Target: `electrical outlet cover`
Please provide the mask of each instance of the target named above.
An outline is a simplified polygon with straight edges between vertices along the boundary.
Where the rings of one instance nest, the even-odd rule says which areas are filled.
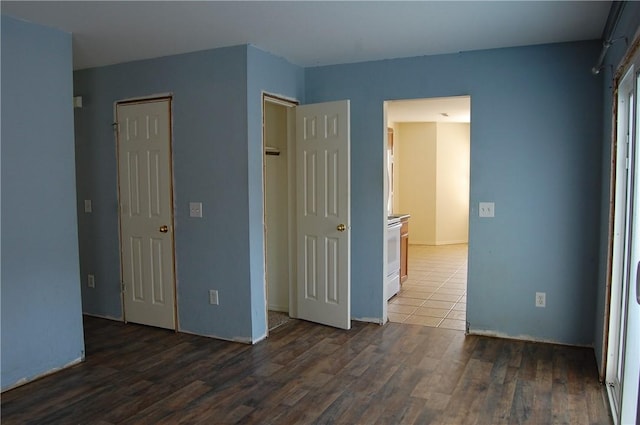
[[[480,202],[479,205],[479,217],[486,218],[491,218],[495,216],[495,203],[493,202]]]
[[[190,217],[202,218],[203,216],[202,203],[200,202],[190,202],[189,205],[190,213]]]

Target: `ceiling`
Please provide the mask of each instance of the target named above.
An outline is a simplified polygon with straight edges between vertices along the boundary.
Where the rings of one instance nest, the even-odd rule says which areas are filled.
[[[445,1],[295,1],[291,2],[269,1],[129,1],[15,2],[2,0],[0,6],[3,14],[73,33],[74,70],[219,47],[250,43],[303,67],[486,49],[601,38],[611,2],[589,1],[473,1],[467,2]]]
[[[73,34],[74,70],[220,47],[250,43],[303,67],[466,51],[559,42],[599,39],[602,35],[611,2],[595,1],[287,1],[8,1],[0,1],[1,13],[63,30]],[[388,102],[388,122],[470,122],[470,99],[465,97]]]
[[[402,122],[443,122],[466,123],[470,122],[470,96],[459,96],[457,97],[452,97],[391,101],[387,101],[387,123]]]

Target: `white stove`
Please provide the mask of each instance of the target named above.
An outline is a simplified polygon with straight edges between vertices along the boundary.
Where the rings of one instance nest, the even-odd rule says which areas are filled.
[[[400,288],[400,244],[401,240],[400,235],[401,225],[401,221],[399,217],[390,216],[388,219],[387,228],[387,275],[385,278],[385,299],[387,300],[399,292]]]

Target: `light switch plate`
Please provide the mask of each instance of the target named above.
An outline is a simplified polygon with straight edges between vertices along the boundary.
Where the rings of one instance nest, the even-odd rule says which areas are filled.
[[[200,202],[190,202],[189,205],[190,213],[190,217],[202,218],[203,216],[202,203]]]
[[[91,213],[92,211],[92,201],[90,200],[84,200],[84,212],[87,213]]]
[[[216,290],[209,290],[209,303],[212,305],[217,305],[219,304],[218,291]]]
[[[493,202],[480,202],[479,205],[479,217],[486,218],[491,218],[495,217],[495,203]]]

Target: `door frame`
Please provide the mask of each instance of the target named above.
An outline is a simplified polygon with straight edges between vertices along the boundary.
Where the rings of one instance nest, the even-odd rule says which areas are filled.
[[[388,224],[388,199],[390,190],[389,185],[390,179],[388,173],[388,157],[387,153],[388,149],[388,100],[383,100],[382,104],[383,110],[382,130],[383,134],[382,152],[383,182],[383,198],[382,237],[381,241],[382,245],[382,258],[383,272],[381,281],[382,287],[382,310],[381,325],[388,323],[388,307],[389,301],[386,296],[386,282],[388,274],[388,246],[387,242]]]
[[[298,318],[296,299],[297,298],[296,275],[297,270],[296,263],[296,195],[295,174],[296,170],[295,157],[295,108],[300,104],[297,100],[270,93],[263,90],[261,94],[261,101],[262,129],[261,136],[262,180],[263,234],[263,252],[265,299],[266,335],[269,335],[268,312],[269,305],[268,290],[269,286],[267,270],[267,240],[266,217],[266,166],[265,155],[266,145],[265,130],[267,124],[265,118],[265,102],[273,103],[287,108],[287,176],[287,196],[289,219],[287,232],[288,246],[287,254],[289,270],[288,288],[289,292],[289,317]]]
[[[387,245],[386,241],[388,217],[387,214],[387,199],[389,195],[388,160],[387,154],[388,144],[388,102],[409,101],[423,99],[435,99],[461,97],[469,97],[469,110],[473,109],[471,101],[473,97],[471,94],[456,94],[449,95],[426,97],[409,98],[387,99],[383,100],[383,145],[383,209],[384,213],[383,222],[383,281],[382,279],[383,291],[383,315],[381,324],[385,324],[388,320],[388,301],[384,295],[385,287],[385,279],[387,275]],[[471,159],[471,148],[472,138],[471,127],[472,119],[469,123],[469,190],[468,201],[469,209],[467,221],[468,230],[467,245],[469,247],[471,236],[471,221],[473,208],[471,197]],[[465,310],[465,317],[466,327],[465,334],[469,334],[468,307],[469,301],[467,298],[467,310]],[[469,280],[467,263],[467,293]],[[470,255],[467,251],[467,260]],[[394,143],[396,142],[394,135]]]
[[[166,100],[169,102],[169,162],[170,185],[169,190],[171,210],[171,225],[173,229],[173,234],[171,247],[173,262],[172,266],[173,284],[174,289],[173,294],[173,309],[175,329],[176,333],[179,328],[179,321],[177,297],[177,263],[175,245],[175,212],[176,208],[175,201],[174,167],[173,152],[173,93],[161,93],[154,95],[135,97],[118,100],[113,103],[113,128],[115,145],[116,165],[116,191],[118,207],[117,215],[118,219],[118,242],[120,266],[119,265],[120,279],[120,297],[122,316],[122,322],[127,323],[125,307],[123,285],[124,275],[123,270],[122,229],[122,225],[120,217],[121,206],[120,193],[120,182],[119,171],[120,167],[119,156],[119,147],[117,113],[119,105],[143,103]]]
[[[606,365],[603,369],[605,376],[610,403],[615,421],[619,421],[623,381],[617,379],[617,372],[619,368],[624,376],[625,344],[624,331],[626,327],[626,305],[622,305],[624,295],[633,273],[631,266],[633,236],[634,230],[634,192],[637,162],[637,154],[634,149],[636,142],[634,134],[636,107],[635,96],[629,98],[628,94],[635,95],[635,71],[633,64],[627,69],[616,87],[615,96],[616,114],[615,131],[615,166],[611,166],[616,185],[612,188],[613,206],[613,229],[611,242],[612,250],[608,311],[609,315],[608,325],[609,329],[607,345]],[[628,137],[623,141],[620,136],[626,132]],[[620,106],[625,103],[623,111]]]
[[[612,96],[611,137],[610,159],[609,194],[609,209],[608,220],[607,257],[603,330],[601,357],[601,369],[599,373],[600,382],[606,382],[606,373],[608,362],[608,353],[610,333],[611,308],[612,294],[612,277],[614,238],[614,229],[616,209],[615,197],[616,193],[616,181],[617,159],[618,139],[617,135],[619,114],[618,107],[618,95],[619,87],[628,70],[632,64],[634,56],[640,49],[640,37],[636,37],[633,43],[619,64],[612,78],[613,88]]]
[[[633,223],[634,206],[639,200],[634,200],[634,187],[637,183],[639,167],[637,147],[638,143],[638,107],[640,100],[638,96],[638,80],[640,72],[640,38],[637,32],[634,40],[615,70],[612,79],[613,83],[611,129],[609,211],[608,220],[608,243],[602,348],[601,359],[600,379],[607,387],[607,395],[614,422],[618,423],[624,410],[624,395],[626,385],[635,385],[635,382],[625,382],[625,361],[628,353],[626,347],[627,321],[629,317],[628,305],[636,300],[629,297],[629,293],[634,282],[633,277],[638,278],[633,262],[633,238],[639,236],[634,229],[639,223]],[[618,184],[619,152],[624,141],[619,138],[621,126],[628,110],[622,112],[619,108],[621,94],[625,96],[629,91],[625,89],[627,77],[631,79],[631,91],[633,95],[632,113],[628,118],[633,124],[626,123],[626,129],[633,131],[629,136],[630,151],[629,156],[629,177],[625,176],[630,188],[626,191],[631,194],[624,205],[618,205],[616,199]],[[623,253],[628,264],[627,270],[618,270],[622,280],[620,288],[615,288],[619,279],[614,280],[614,251],[621,244],[615,239],[616,222],[620,207],[626,207],[624,219],[627,223],[623,229],[625,233],[623,245],[628,247]],[[611,377],[619,367],[622,371],[622,381],[616,383],[621,387],[616,390],[610,385]],[[627,300],[622,299],[626,287]],[[624,328],[622,340],[617,339]],[[623,302],[627,304],[619,306],[613,304]],[[640,409],[636,409],[636,416],[640,416]],[[627,246],[627,237],[630,242]]]

